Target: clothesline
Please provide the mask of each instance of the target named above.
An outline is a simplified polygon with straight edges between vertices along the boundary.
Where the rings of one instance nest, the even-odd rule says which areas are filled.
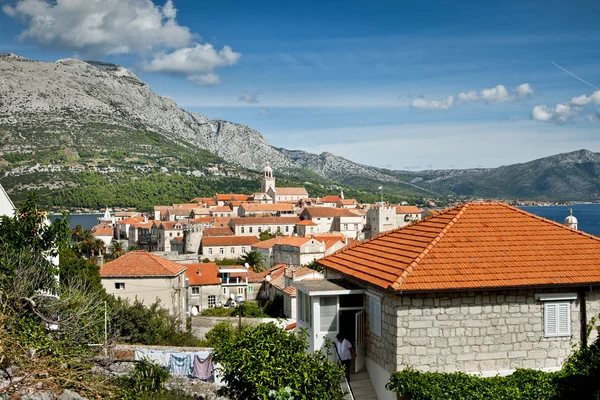
[[[191,352],[180,352],[156,350],[138,349],[134,349],[134,360],[145,360],[160,366],[175,376],[185,376],[192,378],[203,380],[214,380],[214,366],[212,362],[212,356],[209,351]]]

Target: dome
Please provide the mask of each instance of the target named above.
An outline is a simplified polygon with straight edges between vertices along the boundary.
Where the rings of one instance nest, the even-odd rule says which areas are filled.
[[[573,213],[571,208],[570,211],[570,215],[566,217],[564,221],[564,225],[577,229],[578,222],[577,218],[573,216]]]

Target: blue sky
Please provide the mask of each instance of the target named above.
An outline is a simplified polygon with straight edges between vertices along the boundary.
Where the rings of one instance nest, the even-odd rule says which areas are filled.
[[[180,106],[208,116],[245,124],[263,133],[273,145],[316,152],[328,151],[362,163],[398,169],[492,167],[583,148],[600,152],[600,94],[593,86],[600,87],[600,5],[592,1],[559,1],[448,2],[276,1],[234,2],[103,0],[94,8],[92,0],[58,0],[54,5],[41,0],[0,0],[0,52],[14,52],[33,59],[52,61],[65,57],[93,58],[118,63],[130,68],[162,95],[173,97]],[[93,29],[88,26],[102,17],[104,22]],[[131,26],[140,26],[148,31],[133,30]]]

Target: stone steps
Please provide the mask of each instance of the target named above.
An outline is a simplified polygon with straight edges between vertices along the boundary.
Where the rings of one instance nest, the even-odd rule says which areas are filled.
[[[369,377],[367,371],[356,374],[350,374],[350,384],[355,400],[378,400],[375,390],[373,386]]]

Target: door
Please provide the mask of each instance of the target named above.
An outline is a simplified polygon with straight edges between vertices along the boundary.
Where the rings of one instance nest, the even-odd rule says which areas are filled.
[[[365,314],[363,309],[355,314],[355,349],[356,353],[355,364],[355,373],[359,372],[364,368],[365,360],[365,345],[366,347],[365,338]]]

